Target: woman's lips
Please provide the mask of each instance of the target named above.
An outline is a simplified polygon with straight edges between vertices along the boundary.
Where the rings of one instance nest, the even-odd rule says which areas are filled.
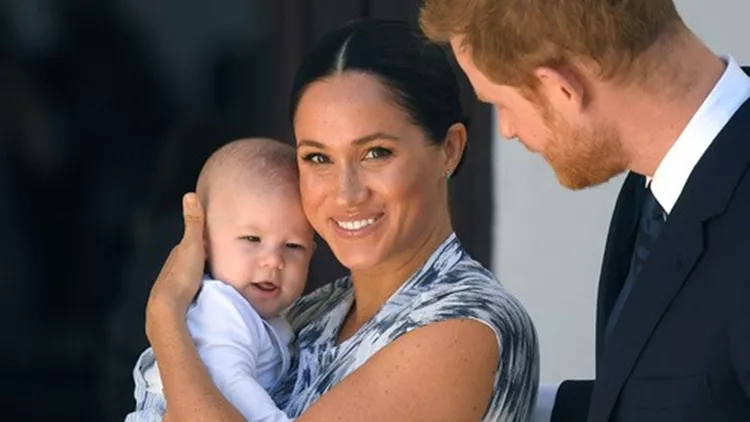
[[[364,236],[372,232],[378,225],[384,215],[385,214],[381,213],[380,214],[368,215],[359,215],[355,217],[337,218],[332,218],[333,226],[338,234],[345,237],[359,237]]]

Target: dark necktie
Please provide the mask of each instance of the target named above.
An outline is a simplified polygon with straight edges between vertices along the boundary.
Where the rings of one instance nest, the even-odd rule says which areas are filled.
[[[649,187],[646,191],[641,210],[641,215],[636,240],[633,251],[629,272],[609,317],[605,331],[605,344],[608,343],[612,332],[619,318],[625,303],[632,290],[639,275],[665,223],[665,216],[664,212]]]

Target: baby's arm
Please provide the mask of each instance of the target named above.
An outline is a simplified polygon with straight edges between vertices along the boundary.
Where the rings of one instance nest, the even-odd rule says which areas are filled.
[[[215,285],[202,290],[197,301],[188,313],[188,326],[199,354],[216,386],[226,398],[250,422],[286,422],[290,421],[286,414],[278,408],[262,385],[257,380],[257,361],[261,339],[260,334],[264,328],[259,318],[239,294],[225,291],[232,287]]]

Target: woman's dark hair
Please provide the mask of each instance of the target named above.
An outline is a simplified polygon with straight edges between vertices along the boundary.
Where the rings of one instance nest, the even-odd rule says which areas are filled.
[[[306,57],[296,73],[291,94],[290,109],[290,118],[293,122],[300,99],[309,85],[327,77],[349,71],[366,73],[377,77],[391,90],[397,103],[424,132],[434,144],[443,144],[448,129],[455,123],[468,123],[460,101],[458,84],[447,54],[441,47],[430,42],[403,21],[368,18],[350,22],[343,27],[326,34]]]

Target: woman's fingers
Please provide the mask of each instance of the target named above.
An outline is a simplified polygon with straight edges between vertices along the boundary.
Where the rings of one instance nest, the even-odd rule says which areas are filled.
[[[183,200],[183,214],[185,227],[183,237],[181,244],[190,244],[199,243],[202,248],[203,242],[204,218],[203,211],[199,200],[196,194],[191,192],[184,195]]]
[[[204,214],[199,200],[195,193],[187,193],[183,199],[183,211],[185,227],[183,237],[178,247],[178,262],[182,269],[184,269],[188,286],[192,291],[190,299],[197,293],[198,286],[204,270],[205,257],[204,232]]]
[[[187,193],[183,199],[183,212],[185,228],[182,240],[169,254],[151,291],[148,306],[162,308],[154,303],[166,304],[175,312],[184,312],[198,291],[204,269],[205,251],[203,238],[204,234],[204,215],[197,197],[194,193]]]

